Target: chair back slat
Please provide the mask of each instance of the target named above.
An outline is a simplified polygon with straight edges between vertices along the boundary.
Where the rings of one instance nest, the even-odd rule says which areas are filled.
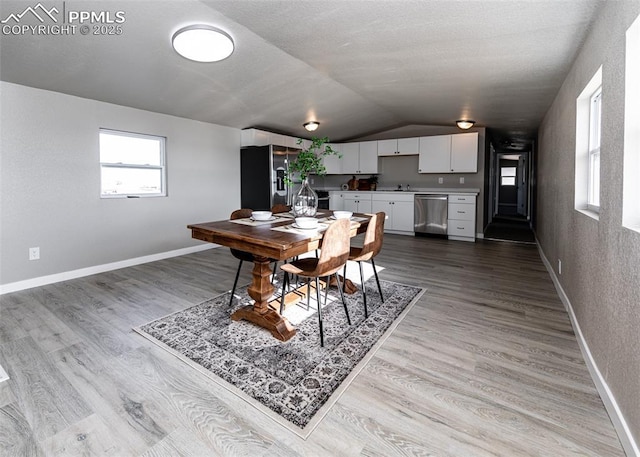
[[[321,277],[331,275],[340,269],[347,261],[350,250],[350,219],[339,219],[331,224],[324,233],[322,242],[320,255],[316,269],[313,276],[317,276]]]
[[[230,220],[232,220],[251,217],[253,210],[248,208],[243,208],[234,211],[231,213]]]
[[[230,216],[230,220],[240,219],[245,218],[251,217],[253,210],[248,208],[242,208],[232,212]],[[230,248],[230,251],[233,256],[241,260],[246,261],[253,261],[254,257],[251,253],[232,248]]]
[[[275,214],[276,213],[280,213],[289,212],[291,209],[291,207],[287,205],[283,204],[276,204],[271,208],[271,212]]]
[[[373,215],[366,230],[362,249],[358,258],[360,260],[368,260],[373,257],[374,257],[380,252],[383,242],[384,228],[384,224],[386,216],[385,212],[379,212]]]

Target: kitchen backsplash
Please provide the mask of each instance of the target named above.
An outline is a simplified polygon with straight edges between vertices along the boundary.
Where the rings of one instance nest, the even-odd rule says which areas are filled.
[[[399,184],[406,190],[407,183],[412,189],[427,188],[471,188],[482,189],[484,185],[484,165],[482,161],[478,160],[478,173],[446,174],[424,174],[418,173],[418,155],[413,155],[399,157],[395,156],[378,158],[378,190],[385,190],[396,189]],[[349,181],[353,175],[328,175],[323,177],[313,176],[315,188],[338,189]],[[368,179],[371,175],[355,175],[359,179]],[[460,183],[460,178],[464,178],[464,183]],[[439,184],[439,177],[443,182]]]

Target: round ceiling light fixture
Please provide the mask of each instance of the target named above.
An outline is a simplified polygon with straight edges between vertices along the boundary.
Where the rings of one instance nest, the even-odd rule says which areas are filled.
[[[456,123],[457,127],[461,129],[466,130],[472,127],[475,123],[475,121],[471,120],[457,120]]]
[[[175,32],[172,38],[172,45],[176,52],[187,59],[200,62],[215,62],[220,61],[230,56],[234,50],[234,43],[231,37],[224,31],[212,26],[203,24],[197,24],[182,28]]]
[[[303,124],[304,127],[307,131],[312,132],[318,129],[319,125],[320,125],[319,122],[315,121],[311,121]]]

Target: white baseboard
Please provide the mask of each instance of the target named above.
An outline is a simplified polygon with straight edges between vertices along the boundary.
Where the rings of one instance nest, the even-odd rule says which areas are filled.
[[[573,309],[568,297],[564,291],[561,284],[552,267],[536,239],[539,252],[542,260],[553,281],[554,285],[563,304],[569,315],[571,323],[588,370],[613,424],[625,452],[628,457],[640,457],[640,451],[637,444],[615,399],[596,363],[585,340]]]
[[[220,246],[215,244],[208,243],[201,245],[179,249],[121,261],[74,270],[6,284],[0,286],[0,295],[54,283],[114,270],[146,263],[164,259],[199,252]]]

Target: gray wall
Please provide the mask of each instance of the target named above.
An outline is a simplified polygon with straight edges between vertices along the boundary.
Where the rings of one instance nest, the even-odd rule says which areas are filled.
[[[624,111],[625,32],[640,12],[640,1],[617,1],[605,3],[551,108],[546,115],[539,131],[538,156],[538,175],[537,234],[541,248],[554,269],[571,304],[595,362],[612,392],[637,442],[640,437],[640,233],[622,227],[622,198]],[[601,64],[603,68],[603,96],[601,162],[601,210],[599,221],[574,210],[574,188],[576,113],[576,99]],[[562,262],[562,275],[557,271],[559,258]]]
[[[0,268],[0,285],[196,246],[203,243],[191,239],[186,224],[226,218],[239,204],[239,166],[240,130],[158,114],[8,83],[0,82],[1,95],[0,242],[2,257]],[[100,127],[167,136],[168,197],[131,199],[100,199],[100,179],[98,133]],[[41,260],[28,261],[28,247],[40,246]]]

